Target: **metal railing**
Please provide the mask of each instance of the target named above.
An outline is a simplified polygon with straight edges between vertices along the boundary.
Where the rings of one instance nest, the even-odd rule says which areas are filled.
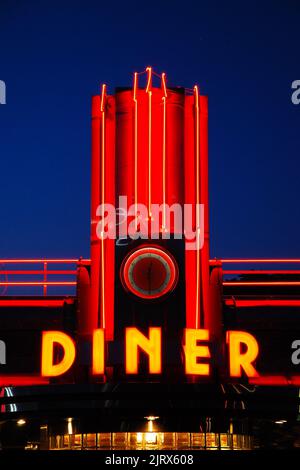
[[[80,264],[89,264],[91,259],[66,259],[62,258],[52,259],[0,259],[0,296],[12,295],[16,296],[21,295],[20,288],[24,288],[30,296],[34,288],[34,295],[43,296],[49,296],[49,288],[72,288],[75,294],[75,288],[77,284],[77,269]],[[292,280],[288,280],[285,276],[300,276],[300,258],[284,258],[280,259],[272,258],[257,258],[247,259],[237,258],[235,259],[228,259],[210,260],[210,265],[222,267],[223,281],[223,286],[239,286],[243,285],[264,286],[300,286],[300,279]],[[268,275],[284,276],[283,280],[257,280],[257,276],[270,276]],[[227,265],[234,265],[241,266],[250,264],[257,267],[251,269],[223,268]],[[248,280],[238,279],[227,279],[232,276],[246,276]],[[265,269],[265,265],[276,265],[276,269]],[[288,269],[283,265],[294,265],[296,269]],[[63,291],[62,296],[70,292]],[[256,277],[256,279],[251,280],[251,276]]]
[[[20,295],[20,288],[24,287],[28,294],[34,294],[40,296],[49,296],[49,287],[57,287],[74,288],[77,284],[76,275],[77,277],[77,267],[82,263],[88,264],[90,260],[82,259],[0,259],[0,296],[9,295]],[[38,292],[35,291],[37,287]]]
[[[223,286],[294,286],[300,286],[300,272],[299,268],[300,262],[300,258],[283,258],[279,259],[273,258],[261,258],[243,259],[239,258],[237,259],[222,259],[218,261],[222,267],[223,279]],[[248,265],[250,264],[256,266],[250,269],[241,268],[243,269],[224,269],[224,265]],[[294,265],[295,269],[287,269],[286,265]],[[265,269],[265,265],[271,265],[272,269]],[[235,278],[228,280],[230,276],[235,276]],[[236,279],[236,275],[242,277],[241,279]],[[292,281],[291,276],[297,277]],[[274,265],[276,265],[276,269],[274,269]],[[245,281],[245,275],[247,279]],[[252,276],[255,279],[251,279]]]

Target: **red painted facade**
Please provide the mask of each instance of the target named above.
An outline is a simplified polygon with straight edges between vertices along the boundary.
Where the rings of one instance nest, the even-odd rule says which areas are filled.
[[[114,287],[115,275],[114,268],[115,244],[113,240],[100,240],[96,232],[97,219],[95,215],[99,204],[106,203],[115,204],[119,196],[127,196],[128,205],[147,205],[151,219],[151,204],[181,204],[204,205],[204,225],[205,229],[204,244],[202,250],[185,250],[186,326],[190,328],[208,327],[214,335],[219,333],[219,312],[212,308],[210,301],[211,289],[209,283],[208,181],[208,110],[207,97],[200,95],[196,85],[191,92],[181,88],[169,88],[166,83],[165,73],[158,77],[154,75],[151,68],[146,68],[146,83],[144,87],[139,86],[140,74],[135,74],[132,89],[119,90],[112,96],[106,95],[106,87],[103,85],[101,95],[93,97],[92,112],[92,183],[91,196],[92,200],[91,213],[91,301],[89,307],[89,315],[85,315],[81,322],[83,334],[91,334],[92,330],[99,327],[105,328],[107,340],[112,340],[114,336]],[[164,212],[159,222],[161,231],[166,230]],[[174,234],[174,225],[171,220],[169,231]],[[196,209],[195,208],[194,223],[196,228]],[[159,82],[154,87],[154,79]]]

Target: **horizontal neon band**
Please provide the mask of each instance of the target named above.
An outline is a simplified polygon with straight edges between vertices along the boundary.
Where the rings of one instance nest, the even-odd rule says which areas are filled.
[[[50,275],[74,275],[78,274],[76,270],[43,270],[1,270],[0,268],[0,275],[42,275],[47,274],[47,276]]]
[[[0,259],[0,264],[3,263],[16,263],[14,264],[23,263],[59,263],[68,264],[81,263],[79,262],[85,263],[89,263],[91,259],[39,259]]]
[[[49,299],[45,300],[39,299],[6,299],[0,300],[0,307],[49,307],[47,308],[62,307],[65,303],[69,304],[73,304],[75,300],[67,298],[69,299],[63,299],[59,300],[55,299]]]
[[[251,378],[249,378],[249,382],[250,384],[259,385],[280,386],[300,386],[300,375],[297,375],[289,377],[281,376],[262,376]]]
[[[278,274],[288,274],[292,275],[295,274],[300,274],[300,270],[258,270],[254,269],[256,270],[223,270],[223,275],[228,275],[237,274],[235,275],[246,274],[252,275],[263,274],[269,275]]]
[[[252,281],[247,282],[243,281],[224,281],[222,286],[300,286],[300,281],[264,281],[258,282],[260,281],[256,281],[250,282]]]
[[[48,378],[32,375],[0,375],[0,387],[9,386],[18,386],[39,385],[44,385],[49,384],[49,380]]]
[[[21,282],[12,282],[9,281],[5,282],[0,282],[0,286],[73,286],[77,285],[77,282],[59,281],[31,281],[25,282],[19,281]]]
[[[265,259],[261,258],[251,259],[242,259],[239,258],[235,259],[219,259],[217,260],[213,259],[209,261],[213,265],[217,263],[300,263],[300,259],[292,259],[294,258],[286,259]],[[52,263],[78,263],[80,262],[85,263],[89,263],[92,261],[89,259],[30,259],[0,259],[0,263],[45,263],[43,262]]]
[[[231,306],[242,307],[265,307],[269,306],[286,307],[300,307],[300,300],[268,300],[270,299],[262,300],[242,300],[230,299],[226,299],[225,301],[225,305]]]
[[[220,261],[223,263],[300,263],[300,259],[292,259],[294,258],[288,259],[272,259],[274,258],[266,259],[260,258],[256,258],[254,259],[221,259]]]

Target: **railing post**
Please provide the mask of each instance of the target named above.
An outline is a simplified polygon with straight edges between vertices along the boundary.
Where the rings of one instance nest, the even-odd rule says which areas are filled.
[[[47,262],[44,262],[44,279],[43,277],[44,282],[47,282]],[[47,294],[47,284],[44,284],[43,289],[43,295],[46,296]]]

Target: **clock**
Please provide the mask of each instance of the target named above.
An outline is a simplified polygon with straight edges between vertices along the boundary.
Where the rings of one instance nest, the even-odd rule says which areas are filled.
[[[178,266],[173,256],[168,252],[160,247],[152,246],[144,246],[129,253],[122,263],[120,275],[122,283],[126,290],[141,298],[150,300],[160,298],[171,292],[175,288],[178,278]]]

